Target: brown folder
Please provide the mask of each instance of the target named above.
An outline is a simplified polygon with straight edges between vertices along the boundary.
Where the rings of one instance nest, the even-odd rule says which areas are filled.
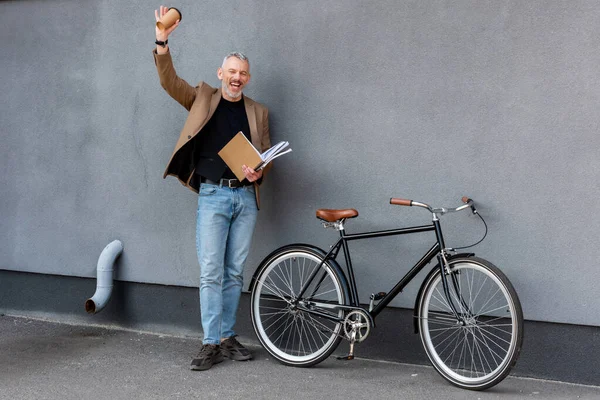
[[[242,164],[255,169],[262,164],[262,160],[260,154],[257,150],[240,130],[219,152],[219,155],[240,181],[245,180],[245,175],[242,170]]]

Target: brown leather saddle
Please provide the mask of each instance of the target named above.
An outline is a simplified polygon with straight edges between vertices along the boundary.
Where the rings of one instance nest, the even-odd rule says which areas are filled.
[[[359,213],[356,209],[318,209],[316,212],[316,217],[327,222],[334,222],[338,221],[342,219],[358,217]]]

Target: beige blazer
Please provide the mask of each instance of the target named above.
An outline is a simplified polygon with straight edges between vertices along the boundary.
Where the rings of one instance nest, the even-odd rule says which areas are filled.
[[[170,175],[177,177],[181,183],[198,194],[199,188],[193,179],[195,167],[192,155],[193,146],[191,141],[202,129],[208,122],[214,113],[221,98],[221,89],[212,87],[206,83],[201,81],[196,87],[192,87],[184,80],[177,76],[170,53],[158,55],[155,48],[153,54],[161,85],[167,93],[189,111],[188,116],[182,129],[164,173],[163,179]],[[271,147],[268,118],[268,109],[264,106],[248,97],[244,96],[245,107],[250,129],[251,140],[253,144],[262,153]],[[260,207],[259,184],[255,182],[255,192],[258,209]],[[267,172],[272,165],[268,165],[263,172],[263,179]]]

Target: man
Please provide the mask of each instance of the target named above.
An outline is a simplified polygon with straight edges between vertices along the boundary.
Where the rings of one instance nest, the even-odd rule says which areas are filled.
[[[214,88],[202,81],[194,88],[176,74],[169,51],[168,38],[171,32],[179,26],[178,20],[173,27],[163,31],[156,29],[156,48],[153,53],[161,84],[167,93],[187,109],[189,113],[164,174],[176,176],[183,185],[198,193],[198,205],[196,239],[197,253],[200,266],[200,295],[201,319],[204,335],[202,348],[191,364],[191,370],[205,370],[222,361],[224,356],[234,360],[248,360],[253,357],[248,350],[236,340],[233,328],[242,288],[243,269],[249,250],[259,206],[259,186],[265,172],[242,166],[246,178],[240,182],[216,153],[239,131],[243,132],[259,151],[263,152],[270,147],[268,116],[267,108],[242,94],[244,88],[250,81],[249,60],[242,53],[231,53],[226,56],[221,67],[217,69],[217,76],[221,83],[221,88]],[[159,10],[154,10],[157,22],[169,9],[161,5]]]

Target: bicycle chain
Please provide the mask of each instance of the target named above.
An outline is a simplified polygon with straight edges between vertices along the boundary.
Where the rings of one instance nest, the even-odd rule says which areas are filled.
[[[344,325],[339,328],[340,333],[336,333],[331,329],[323,325],[319,326],[314,322],[305,318],[304,313],[299,314],[303,321],[311,325],[316,329],[324,333],[330,333],[349,341],[353,340],[346,333],[347,329],[346,328],[347,321],[346,320],[349,315],[357,311],[352,311],[345,316],[344,321],[340,323]],[[360,340],[355,340],[358,342],[362,342],[367,337],[371,327],[370,326],[368,319],[363,317],[367,324],[367,334]]]

